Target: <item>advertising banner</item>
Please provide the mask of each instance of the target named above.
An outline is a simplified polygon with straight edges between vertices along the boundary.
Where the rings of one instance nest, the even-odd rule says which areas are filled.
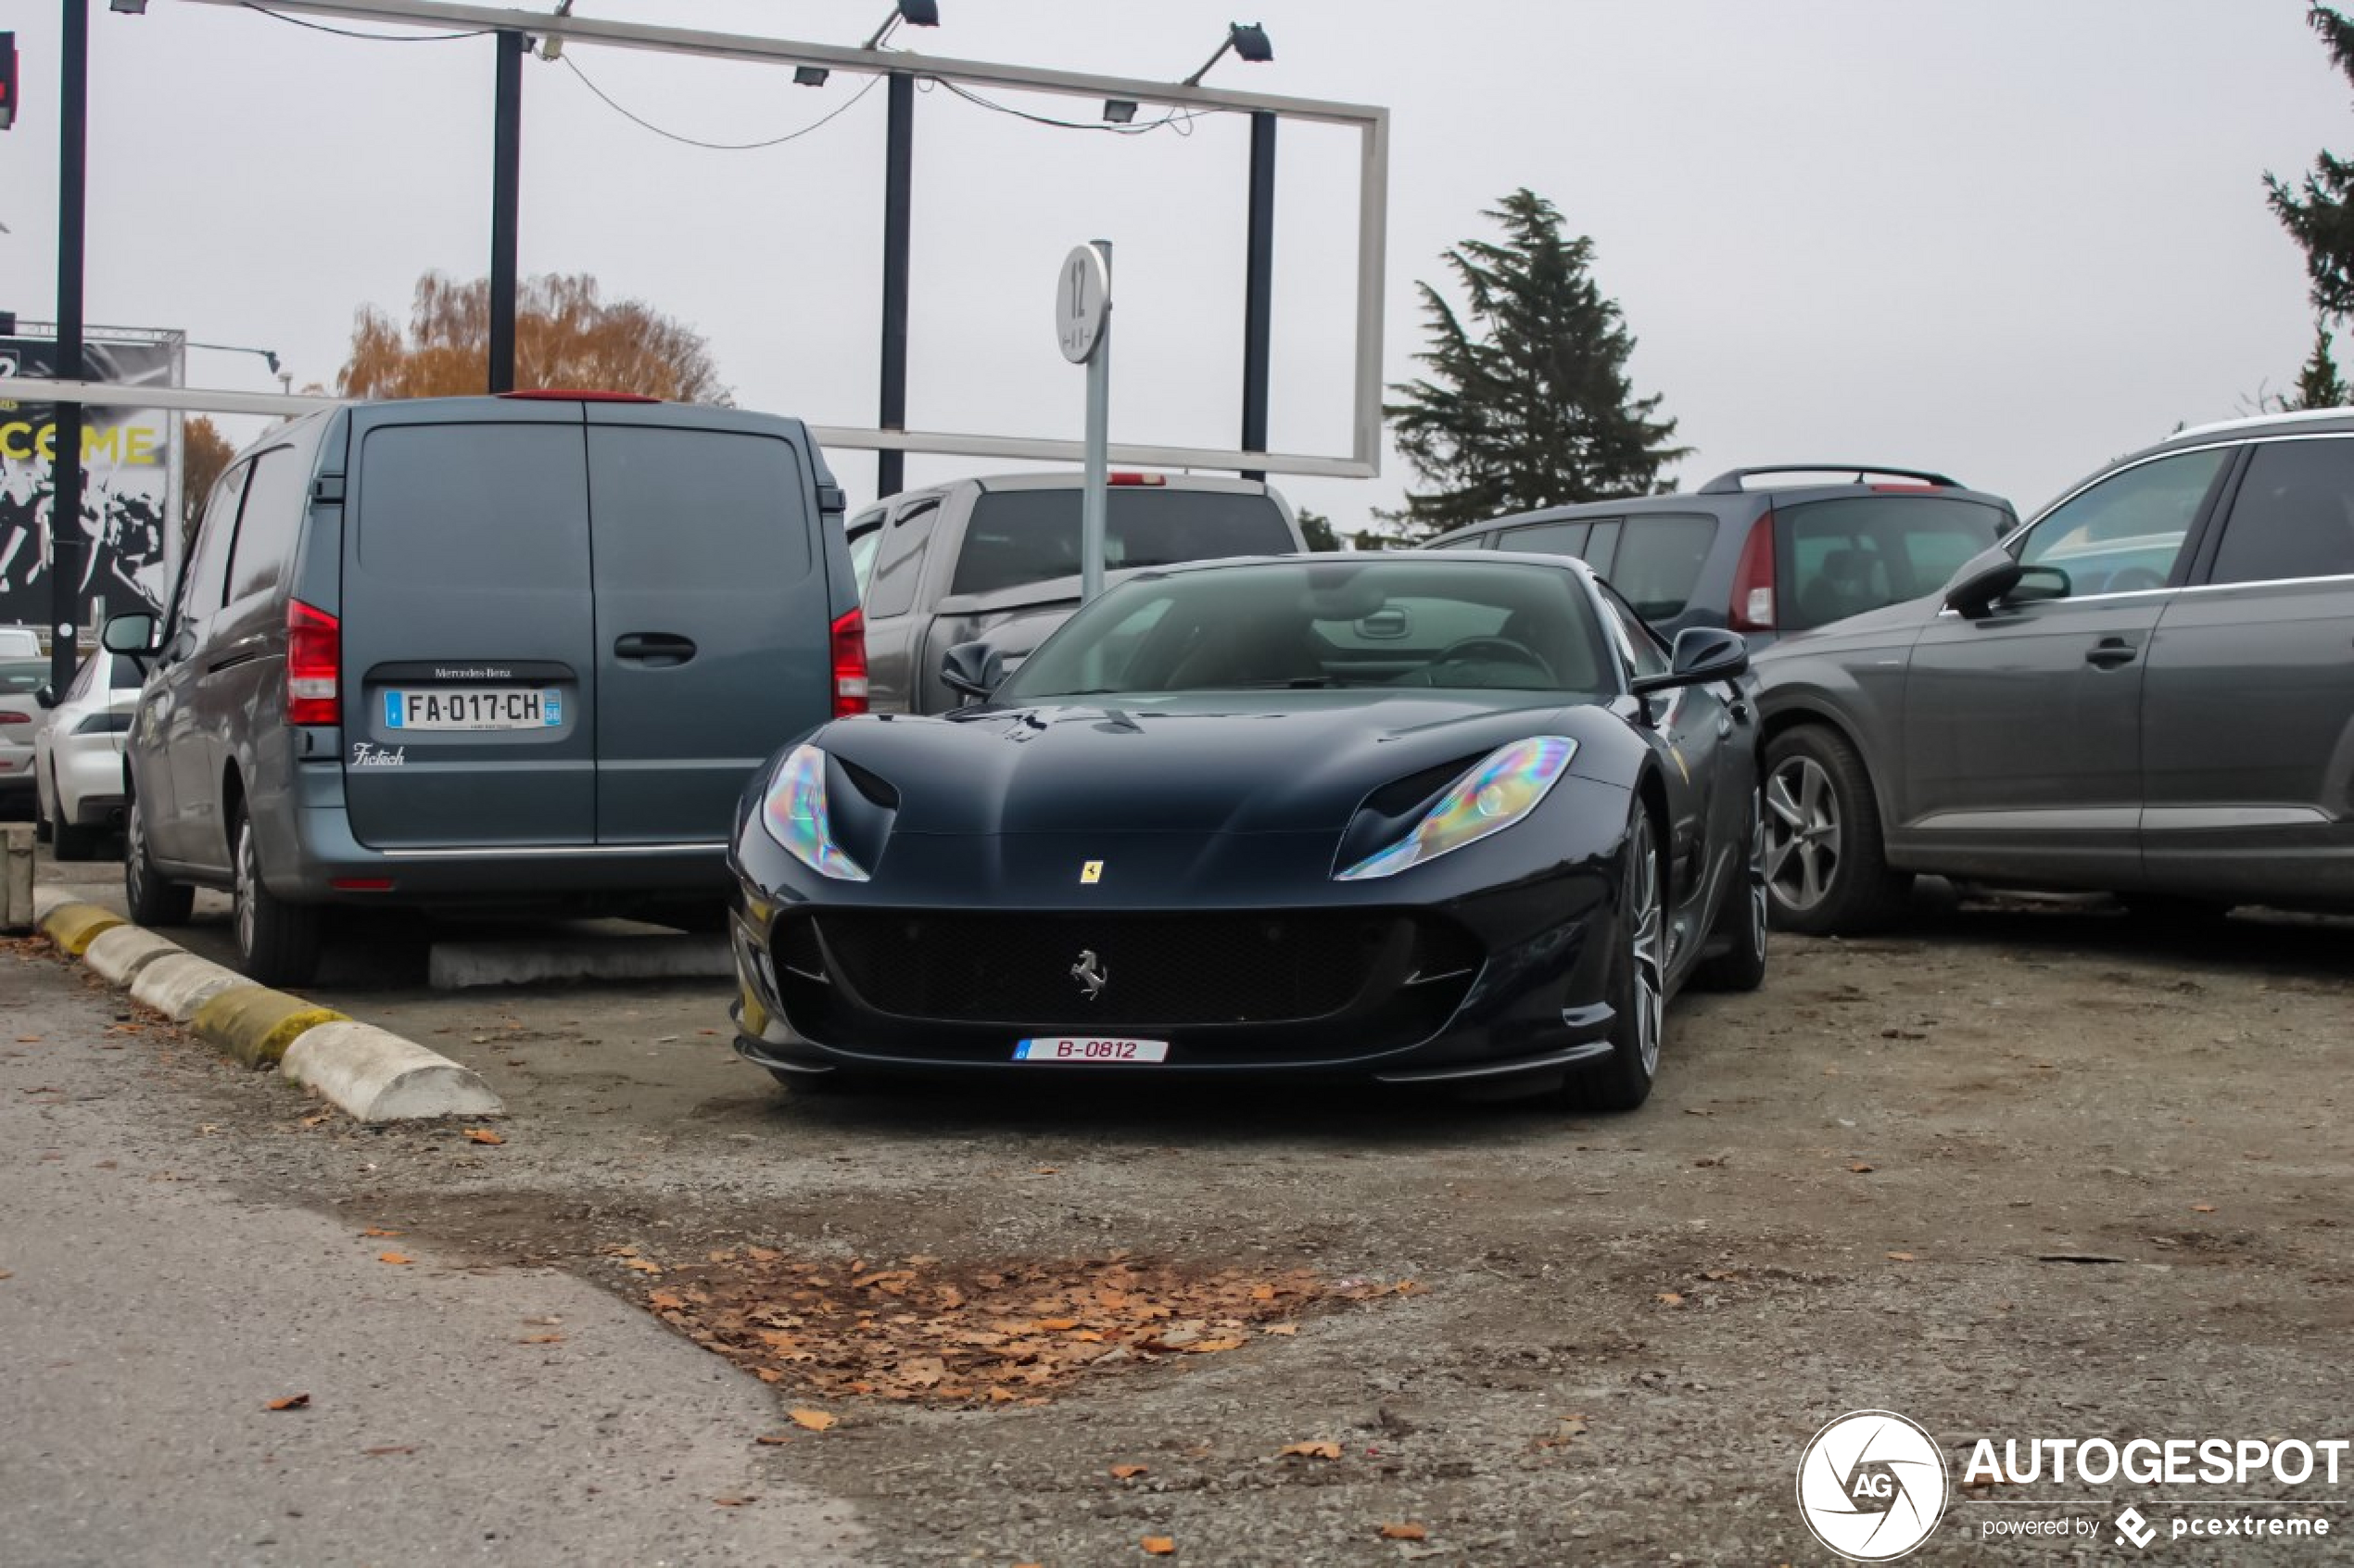
[[[54,514],[55,405],[0,399],[0,624],[52,626],[52,531],[70,526],[87,541],[74,590],[75,622],[85,643],[108,614],[164,608],[178,561],[179,415],[153,408],[92,406],[86,410],[82,452],[82,497],[79,519],[60,519]],[[180,386],[185,341],[181,334],[95,330],[85,340],[85,379],[139,386]],[[55,375],[57,348],[53,337],[32,335],[0,338],[0,374]]]

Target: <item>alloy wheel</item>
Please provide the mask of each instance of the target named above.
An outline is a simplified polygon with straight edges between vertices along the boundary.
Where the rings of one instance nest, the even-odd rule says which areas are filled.
[[[247,822],[240,825],[237,842],[235,879],[234,898],[236,936],[240,954],[249,959],[254,953],[256,919],[255,903],[259,890],[258,859],[251,825]]]
[[[1658,862],[1648,812],[1638,812],[1628,835],[1626,910],[1639,1058],[1646,1080],[1655,1074],[1663,1032],[1664,996],[1664,928]]]
[[[1837,796],[1827,770],[1810,756],[1797,755],[1785,759],[1768,778],[1763,823],[1766,881],[1785,907],[1798,911],[1812,909],[1829,896],[1839,869],[1842,841]]]
[[[148,891],[146,884],[151,874],[146,862],[145,836],[141,811],[134,798],[125,816],[125,866],[130,900],[135,905],[145,904]]]
[[[1766,821],[1765,792],[1762,784],[1753,797],[1753,827],[1751,849],[1747,868],[1748,894],[1751,909],[1751,934],[1753,954],[1762,959],[1766,952],[1769,905],[1768,848]]]

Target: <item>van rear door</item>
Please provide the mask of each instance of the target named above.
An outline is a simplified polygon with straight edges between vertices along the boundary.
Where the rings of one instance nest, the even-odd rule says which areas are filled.
[[[833,706],[828,590],[818,550],[815,474],[791,424],[768,417],[676,405],[590,404],[588,448],[595,563],[598,766],[596,837],[602,844],[725,844],[737,799],[753,771],[779,746],[829,719]]]
[[[592,843],[596,826],[597,667],[584,424],[579,404],[485,401],[436,407],[428,422],[397,406],[356,410],[350,450],[341,606],[346,796],[351,827],[361,843],[386,849],[567,846]]]

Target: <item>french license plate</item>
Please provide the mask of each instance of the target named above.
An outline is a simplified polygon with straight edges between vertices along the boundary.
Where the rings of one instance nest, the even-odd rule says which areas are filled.
[[[406,730],[516,730],[557,727],[563,723],[562,693],[553,688],[468,687],[386,689],[382,692],[385,727]]]
[[[1095,1064],[1158,1063],[1166,1061],[1170,1043],[1151,1040],[1078,1037],[1044,1037],[1020,1040],[1014,1048],[1014,1060]]]

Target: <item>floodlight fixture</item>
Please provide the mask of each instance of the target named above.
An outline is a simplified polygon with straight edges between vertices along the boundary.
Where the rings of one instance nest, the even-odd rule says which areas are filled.
[[[1262,24],[1230,23],[1228,36],[1204,65],[1185,79],[1183,85],[1198,86],[1208,72],[1230,49],[1248,63],[1269,63],[1274,58],[1272,44]]]
[[[1138,111],[1138,103],[1133,100],[1113,98],[1106,101],[1102,116],[1105,121],[1117,125],[1126,125],[1133,122]]]
[[[903,21],[914,27],[937,27],[940,22],[937,0],[896,0],[895,7],[863,46],[868,50],[879,48],[893,29]]]
[[[823,87],[827,82],[830,74],[828,68],[804,65],[796,67],[793,73],[793,80],[796,84],[810,87]]]
[[[109,8],[112,12],[130,15],[145,15],[147,7],[147,0],[110,0]]]

